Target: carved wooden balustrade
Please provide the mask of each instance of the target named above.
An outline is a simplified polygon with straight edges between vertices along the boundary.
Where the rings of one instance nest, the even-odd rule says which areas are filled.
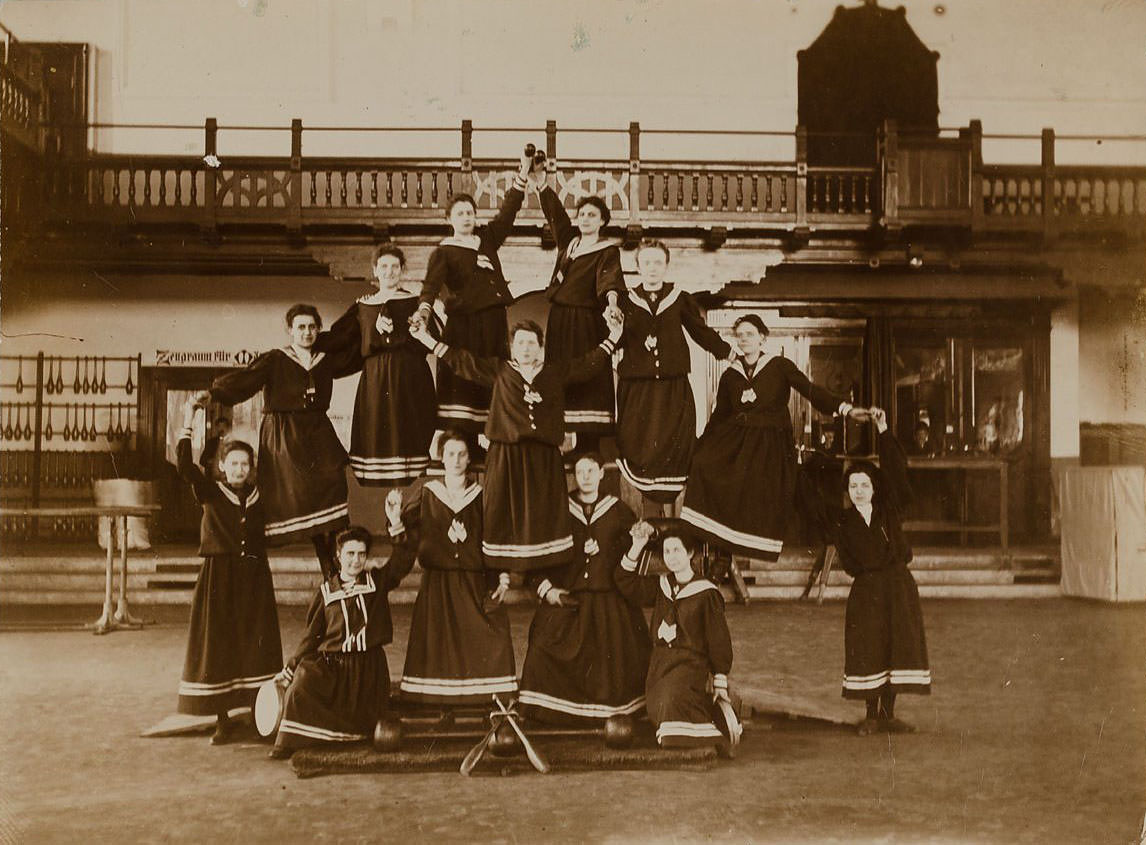
[[[613,226],[630,229],[738,229],[805,234],[823,230],[898,229],[923,226],[962,227],[972,231],[1041,233],[1049,237],[1102,230],[1142,237],[1146,228],[1146,167],[1055,166],[1053,131],[1044,131],[1041,165],[982,164],[982,130],[977,121],[954,137],[899,132],[891,121],[880,130],[875,167],[822,167],[808,164],[804,129],[794,131],[796,155],[792,162],[641,160],[639,125],[630,124],[628,159],[558,159],[556,124],[550,120],[546,128],[551,183],[569,208],[588,193],[601,196],[611,208]],[[293,122],[290,157],[217,157],[215,120],[208,120],[204,156],[136,156],[93,154],[79,161],[45,160],[38,178],[38,218],[46,223],[187,224],[209,229],[222,225],[279,225],[291,230],[332,225],[387,227],[439,225],[450,195],[470,192],[483,214],[497,207],[517,168],[512,160],[476,159],[472,157],[472,124],[463,122],[459,158],[343,158],[302,156],[302,122]],[[530,195],[518,220],[526,225],[543,220],[535,198]]]

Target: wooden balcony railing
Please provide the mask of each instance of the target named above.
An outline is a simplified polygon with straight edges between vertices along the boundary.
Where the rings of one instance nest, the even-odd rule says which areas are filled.
[[[630,124],[628,159],[558,159],[556,123],[546,126],[551,182],[568,207],[587,194],[601,195],[612,211],[613,225],[624,228],[750,229],[805,234],[821,230],[897,229],[925,226],[962,227],[973,231],[1034,233],[1049,237],[1091,231],[1116,231],[1140,239],[1146,232],[1146,167],[1055,166],[1053,131],[1043,131],[1041,165],[982,164],[982,130],[977,121],[954,137],[901,132],[890,121],[881,130],[875,167],[823,167],[807,162],[805,130],[796,129],[794,162],[745,161],[641,160],[639,125]],[[215,120],[207,120],[204,156],[136,156],[92,154],[81,160],[46,160],[37,178],[38,218],[44,223],[191,224],[209,229],[224,224],[274,224],[295,230],[316,225],[414,226],[440,223],[448,198],[459,191],[472,194],[483,214],[496,208],[513,180],[515,161],[473,158],[471,122],[462,122],[459,158],[343,158],[302,156],[302,122],[292,122],[290,157],[218,157]],[[543,220],[534,197],[529,197],[519,219],[525,225]],[[12,108],[28,110],[27,100]]]

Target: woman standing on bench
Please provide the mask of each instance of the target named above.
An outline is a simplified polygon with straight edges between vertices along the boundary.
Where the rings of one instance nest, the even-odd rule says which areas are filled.
[[[513,300],[498,257],[499,249],[511,232],[515,218],[523,203],[528,174],[534,164],[532,156],[521,155],[521,171],[506,192],[496,217],[484,226],[477,227],[477,203],[471,195],[463,193],[454,194],[449,201],[446,214],[453,231],[451,236],[442,240],[430,256],[414,323],[423,327],[430,325],[434,300],[441,299],[446,315],[443,341],[451,346],[467,350],[480,357],[489,356],[505,357],[508,353],[506,308]],[[471,448],[476,448],[476,438],[488,418],[490,399],[489,387],[459,378],[449,367],[438,365],[438,427],[461,430],[471,437]]]
[[[765,358],[762,350],[768,331],[759,315],[749,314],[739,317],[732,326],[742,355],[724,372],[719,382],[715,408],[694,452],[680,518],[692,525],[704,538],[728,552],[766,560],[777,560],[795,518],[795,496],[798,468],[791,417],[787,406],[793,388],[822,413],[850,414],[852,406],[808,379],[792,361],[782,355]]]
[[[533,176],[539,186],[540,203],[555,239],[558,253],[547,292],[551,304],[546,329],[548,359],[552,361],[570,361],[590,351],[609,334],[603,312],[618,312],[619,303],[626,291],[618,243],[603,238],[602,229],[611,220],[608,205],[597,195],[583,197],[576,203],[574,224],[557,194],[545,184],[545,172]],[[564,431],[577,434],[577,452],[597,450],[600,436],[612,433],[614,425],[614,393],[612,372],[607,370],[568,390],[564,417]]]
[[[401,274],[406,262],[402,250],[391,244],[382,244],[373,251],[373,270],[379,289],[373,294],[361,298],[317,340],[316,349],[340,353],[355,352],[361,356],[362,370],[355,401],[349,462],[359,484],[372,487],[405,485],[422,474],[429,466],[429,449],[436,421],[437,408],[433,378],[424,348],[410,337],[408,322],[418,306],[418,296],[401,286]]]
[[[286,323],[291,343],[258,356],[248,367],[218,376],[210,390],[199,393],[195,399],[205,405],[210,400],[230,406],[243,402],[261,390],[263,394],[263,414],[259,438],[259,485],[266,513],[266,535],[268,542],[279,546],[310,537],[324,575],[331,575],[337,568],[333,558],[332,540],[334,532],[348,523],[348,494],[345,470],[348,458],[327,414],[334,379],[356,371],[361,366],[357,348],[346,348],[333,354],[313,350],[323,321],[314,305],[296,304],[287,311]]]

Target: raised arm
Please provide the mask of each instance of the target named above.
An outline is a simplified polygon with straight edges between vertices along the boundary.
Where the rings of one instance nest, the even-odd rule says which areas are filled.
[[[880,460],[880,471],[885,483],[885,493],[896,510],[901,511],[910,505],[913,499],[913,495],[907,475],[907,456],[902,446],[888,428],[885,410],[878,408],[872,408],[872,418],[876,425],[878,433],[878,452]]]
[[[561,200],[553,189],[547,185],[540,190],[539,197],[541,207],[554,236],[559,252],[565,249],[578,232],[573,224]]]
[[[629,550],[622,556],[619,567],[613,573],[615,585],[618,591],[629,603],[638,607],[651,607],[655,602],[658,589],[658,579],[654,576],[643,575],[638,572],[640,560],[649,540],[655,532],[649,523],[642,521],[633,525],[630,529],[630,540]]]
[[[270,378],[275,352],[268,352],[260,355],[249,365],[242,369],[224,373],[215,379],[210,390],[210,395],[213,400],[228,405],[238,404],[250,398],[266,386]]]
[[[406,576],[412,569],[415,561],[417,546],[411,533],[406,530],[403,520],[404,512],[402,494],[397,490],[391,490],[387,495],[385,506],[389,532],[393,545],[391,557],[377,569],[382,594],[398,587]]]
[[[707,325],[694,299],[686,293],[681,292],[682,326],[698,345],[718,359],[728,359],[732,353],[731,347],[714,329]]]
[[[195,410],[197,406],[192,398],[184,407],[183,425],[179,437],[176,448],[177,469],[181,478],[191,485],[196,501],[200,503],[204,502],[213,490],[214,485],[205,475],[201,468],[194,462],[192,455],[192,424]]]
[[[487,247],[495,251],[501,246],[512,231],[515,219],[524,201],[524,192],[527,186],[527,179],[520,173],[514,176],[513,182],[503,198],[497,215],[486,226],[481,238]]]
[[[617,322],[609,326],[609,335],[593,349],[568,363],[564,375],[564,383],[573,384],[589,381],[610,365],[612,358],[623,331],[623,324]]]
[[[846,414],[851,410],[851,406],[840,397],[815,384],[792,362],[784,357],[784,372],[790,387],[794,389],[810,401],[815,409],[825,414],[831,414],[835,413]]]
[[[411,324],[410,333],[413,338],[421,343],[460,377],[485,386],[492,386],[504,361],[495,357],[476,357],[469,351],[459,347],[452,347],[435,339],[423,323]]]

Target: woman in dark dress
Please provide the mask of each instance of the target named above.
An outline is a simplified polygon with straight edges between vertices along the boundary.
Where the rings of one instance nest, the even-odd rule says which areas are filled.
[[[496,217],[484,226],[477,227],[476,201],[469,194],[459,193],[451,197],[445,213],[454,233],[441,242],[430,255],[419,303],[417,320],[422,325],[430,325],[433,302],[441,298],[446,317],[443,339],[450,346],[466,349],[478,357],[492,356],[504,358],[508,354],[506,308],[513,300],[498,257],[498,250],[511,232],[515,218],[523,203],[528,174],[533,166],[533,157],[522,155],[520,172],[506,192]],[[488,387],[461,379],[447,367],[439,365],[437,374],[438,426],[461,430],[476,437],[488,418],[490,395]]]
[[[571,362],[548,362],[543,357],[543,332],[535,322],[524,321],[514,326],[510,362],[497,358],[478,358],[467,350],[436,342],[424,328],[412,329],[413,336],[434,350],[440,362],[462,377],[492,389],[489,418],[484,432],[490,443],[485,464],[483,551],[489,563],[507,572],[523,573],[565,564],[572,558],[573,540],[570,528],[564,465],[559,450],[562,439],[565,386],[584,381],[607,369],[623,327],[619,321],[612,326],[608,337],[588,353]]]
[[[423,473],[429,465],[429,449],[436,422],[437,406],[433,379],[424,347],[410,337],[408,321],[418,308],[418,296],[401,286],[401,272],[405,265],[405,254],[395,245],[383,244],[374,250],[373,271],[378,283],[378,292],[358,300],[316,343],[316,349],[334,352],[355,351],[362,359],[362,372],[356,395],[349,459],[354,476],[363,486],[395,486],[407,484]]]
[[[595,195],[581,198],[576,204],[575,223],[571,220],[560,197],[546,184],[540,188],[540,203],[555,239],[558,253],[547,292],[551,305],[546,329],[547,355],[551,361],[570,361],[590,351],[608,335],[604,311],[616,311],[626,290],[618,245],[602,237],[601,230],[611,220],[607,203]],[[614,397],[612,372],[606,371],[570,390],[566,400],[565,431],[578,434],[577,451],[596,450],[600,435],[612,433],[614,422]],[[544,173],[534,179],[544,179]]]
[[[248,367],[219,376],[210,388],[195,397],[204,406],[208,400],[234,406],[263,391],[263,410],[258,454],[259,484],[266,515],[266,537],[269,544],[281,545],[310,537],[325,575],[334,571],[332,540],[334,532],[348,523],[346,453],[327,414],[334,379],[353,372],[360,366],[357,348],[331,353],[313,351],[322,319],[313,305],[298,304],[290,308],[285,316],[291,339],[290,345],[259,355]]]
[[[536,611],[530,630],[519,698],[523,714],[544,722],[598,724],[607,718],[634,714],[644,707],[644,689],[651,648],[647,625],[639,605],[631,603],[616,589],[613,576],[630,541],[629,531],[636,517],[616,496],[600,494],[602,468],[599,456],[589,453],[580,457],[574,466],[578,489],[569,495],[568,506],[573,519],[574,561],[541,582],[537,590],[542,603]]]
[[[902,528],[902,510],[912,497],[906,478],[907,459],[899,443],[888,429],[885,411],[875,407],[870,411],[877,427],[880,468],[864,461],[851,464],[844,473],[850,507],[845,511],[838,528],[836,546],[844,570],[854,578],[846,609],[843,697],[865,700],[868,713],[857,729],[862,736],[882,729],[891,732],[911,732],[915,728],[894,716],[895,699],[898,693],[929,694],[931,681],[918,587],[907,567],[913,555]]]
[[[444,704],[488,703],[494,694],[515,692],[518,688],[509,619],[501,605],[486,606],[487,597],[498,578],[489,579],[482,553],[483,525],[482,487],[467,476],[469,457],[467,444],[462,434],[447,430],[439,440],[444,478],[427,480],[404,506],[401,525],[391,525],[391,533],[414,546],[423,574],[413,613],[401,685],[402,698],[423,703]]]
[[[178,712],[196,715],[216,715],[217,725],[211,744],[222,744],[230,740],[229,709],[253,706],[258,687],[274,676],[283,661],[274,589],[264,547],[264,510],[259,490],[250,484],[254,455],[250,445],[234,440],[219,447],[221,480],[209,480],[192,458],[191,428],[197,402],[194,398],[185,406],[183,427],[176,449],[179,475],[191,485],[196,501],[203,507],[199,553],[204,558],[193,593],[186,656],[178,694]]]
[[[414,560],[412,549],[400,541],[395,544],[392,557],[379,566],[368,559],[372,539],[367,529],[355,525],[339,532],[335,540],[340,570],[321,585],[307,612],[306,629],[295,652],[275,680],[286,687],[280,724],[271,758],[286,758],[297,748],[365,740],[389,705],[390,678],[384,647],[392,641],[392,626],[388,595],[410,571]],[[401,499],[395,490],[385,506],[392,524],[400,519]]]
[[[719,383],[714,411],[695,449],[680,516],[712,543],[730,552],[764,560],[777,560],[786,534],[795,521],[794,501],[798,468],[788,401],[792,388],[808,399],[820,413],[850,413],[851,405],[811,382],[789,359],[779,355],[765,361],[761,353],[767,330],[760,316],[749,314],[736,319],[734,330],[742,355],[724,372]]]
[[[690,355],[685,332],[701,347],[719,359],[729,358],[732,347],[707,325],[691,295],[664,280],[669,261],[669,250],[661,241],[645,240],[638,247],[637,255],[642,284],[629,291],[623,302],[625,324],[617,390],[617,464],[620,474],[647,499],[663,504],[672,503],[684,488],[696,440],[695,400],[689,379]]]
[[[733,661],[732,643],[724,612],[724,599],[715,584],[699,576],[695,567],[696,541],[682,527],[665,529],[658,538],[664,563],[671,572],[658,578],[637,575],[639,557],[654,534],[652,526],[643,521],[632,528],[630,548],[622,560],[617,577],[617,586],[634,600],[654,607],[651,624],[654,644],[646,682],[646,706],[650,720],[656,728],[657,742],[663,747],[728,747],[739,735],[739,724],[728,724],[714,705],[719,698],[729,702],[728,677]]]

